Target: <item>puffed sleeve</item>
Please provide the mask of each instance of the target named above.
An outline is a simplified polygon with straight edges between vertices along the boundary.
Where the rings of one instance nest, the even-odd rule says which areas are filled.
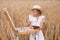
[[[42,16],[42,21],[44,24],[45,20],[45,16]]]
[[[32,15],[29,15],[29,21],[32,21],[33,17],[32,19]]]

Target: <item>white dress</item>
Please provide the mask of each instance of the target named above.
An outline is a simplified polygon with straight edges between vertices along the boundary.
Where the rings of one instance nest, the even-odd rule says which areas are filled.
[[[46,17],[44,16],[39,16],[38,21],[37,18],[32,15],[29,15],[29,20],[31,23],[31,25],[36,26],[40,26],[41,21]],[[36,40],[44,40],[44,36],[42,30],[41,30],[35,34],[30,34],[30,40],[35,40],[36,37]]]

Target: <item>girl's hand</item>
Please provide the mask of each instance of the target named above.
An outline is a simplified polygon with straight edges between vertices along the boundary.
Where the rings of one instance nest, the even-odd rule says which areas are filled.
[[[31,29],[35,29],[31,26],[30,27]]]

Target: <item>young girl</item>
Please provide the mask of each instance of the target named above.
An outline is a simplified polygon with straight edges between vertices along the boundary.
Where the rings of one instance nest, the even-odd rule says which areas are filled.
[[[40,31],[35,34],[34,33],[30,34],[30,40],[44,40],[44,36],[42,31],[44,20],[45,22],[45,16],[42,16],[41,13],[41,7],[37,5],[34,5],[32,9],[32,14],[30,15],[29,16],[30,25],[29,26],[33,29],[37,29],[38,27],[39,30]]]

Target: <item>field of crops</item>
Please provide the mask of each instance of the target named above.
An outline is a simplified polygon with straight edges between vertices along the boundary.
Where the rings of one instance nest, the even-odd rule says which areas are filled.
[[[7,1],[3,0],[5,1],[1,0],[0,3],[0,40],[16,40],[16,32],[13,30],[11,25],[7,17],[3,11],[1,10],[4,8],[8,8],[9,13],[13,21],[15,26],[18,27],[22,27],[27,26],[28,23],[27,20],[28,22],[27,18],[30,13],[31,15],[31,9],[33,5],[37,4],[41,6],[42,8],[42,15],[45,15],[46,16],[46,20],[45,24],[43,28],[44,35],[46,40],[60,40],[60,1],[24,1],[14,0],[16,1],[10,0],[11,1],[5,0]],[[22,35],[18,38],[20,38],[20,40],[29,40],[29,35]]]

